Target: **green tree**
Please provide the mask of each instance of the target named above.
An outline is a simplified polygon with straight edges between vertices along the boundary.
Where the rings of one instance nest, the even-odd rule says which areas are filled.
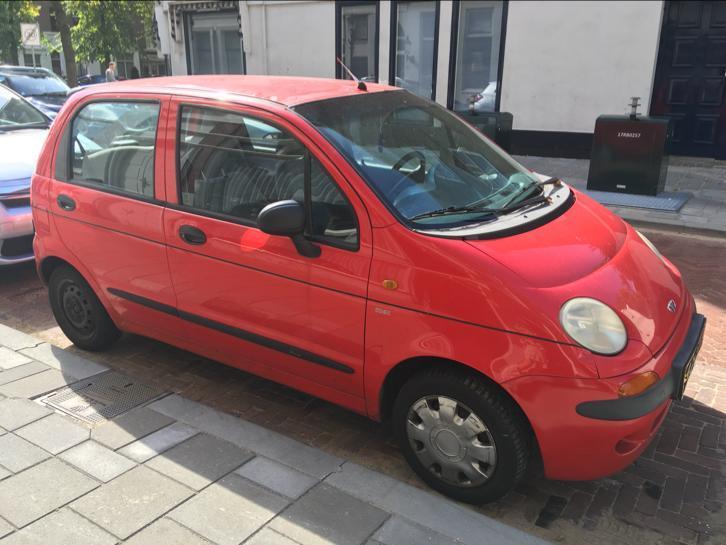
[[[5,62],[15,65],[19,64],[18,53],[18,49],[21,41],[20,22],[34,22],[39,14],[39,9],[36,4],[28,0],[0,0],[0,59]]]
[[[66,0],[62,2],[66,15],[75,23],[71,28],[71,36],[76,56],[82,62],[101,61],[105,67],[112,57],[119,58],[129,56],[139,48],[150,32],[153,13],[153,1],[147,0],[134,1],[124,0],[109,1],[105,0]]]

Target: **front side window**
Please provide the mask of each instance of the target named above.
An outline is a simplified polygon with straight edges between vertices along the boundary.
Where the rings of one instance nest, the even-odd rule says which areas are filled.
[[[309,214],[308,235],[314,239],[344,246],[357,246],[358,234],[355,213],[340,189],[320,164],[301,143],[286,131],[267,122],[244,114],[213,109],[184,106],[181,110],[181,126],[179,138],[179,177],[181,204],[191,208],[233,218],[247,225],[256,225],[258,213],[268,204],[281,200],[294,199],[304,204]]]
[[[309,120],[349,161],[385,203],[405,221],[421,229],[452,229],[491,220],[497,210],[503,211],[542,192],[536,176],[497,148],[458,117],[437,104],[404,91],[385,91],[337,98],[296,106],[295,111]]]
[[[375,2],[363,4],[340,4],[340,33],[342,61],[353,73],[358,78],[365,81],[377,81],[376,51],[378,44],[378,40],[376,24],[376,14],[377,6]],[[336,70],[345,79],[351,78],[346,71],[337,66]]]
[[[159,103],[113,101],[115,102],[95,102],[83,107],[73,119],[72,130],[72,179],[107,187],[116,190],[152,198],[154,194],[154,153],[159,110]]]
[[[503,2],[488,0],[478,1],[459,2],[459,28],[454,69],[454,87],[453,110],[458,111],[473,111],[490,112],[495,111],[496,104],[499,56],[501,39]]]
[[[435,1],[402,1],[396,3],[396,36],[392,37],[395,41],[394,70],[394,77],[390,84],[404,88],[420,96],[434,99],[434,92],[436,44],[436,21],[437,13]]]

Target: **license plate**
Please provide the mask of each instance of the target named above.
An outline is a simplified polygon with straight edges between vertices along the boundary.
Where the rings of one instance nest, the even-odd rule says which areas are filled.
[[[673,398],[677,400],[682,399],[689,379],[693,369],[703,341],[705,327],[702,327],[697,340],[685,364],[681,370],[680,375],[676,378],[676,382],[673,394]]]

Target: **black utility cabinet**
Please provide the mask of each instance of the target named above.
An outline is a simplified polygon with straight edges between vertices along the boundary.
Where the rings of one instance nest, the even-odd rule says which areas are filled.
[[[456,112],[459,116],[489,138],[506,151],[510,151],[513,116],[510,112]]]
[[[670,139],[670,132],[669,118],[638,117],[634,115],[602,115],[596,120],[587,185],[587,189],[646,195],[656,195],[664,189],[667,174],[668,158],[667,152]]]

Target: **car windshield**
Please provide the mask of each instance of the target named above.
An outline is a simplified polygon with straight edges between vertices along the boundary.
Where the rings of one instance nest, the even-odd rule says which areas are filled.
[[[19,129],[36,126],[46,126],[47,120],[43,114],[15,94],[0,86],[0,131]]]
[[[14,74],[6,76],[9,84],[15,91],[24,96],[65,95],[70,89],[63,81],[56,77],[49,74]]]
[[[436,104],[405,91],[388,91],[344,97],[304,104],[294,109],[310,121],[347,159],[388,206],[404,221],[424,229],[450,228],[495,219],[497,210],[504,211],[532,196],[538,187],[539,178],[503,152],[454,114]]]

